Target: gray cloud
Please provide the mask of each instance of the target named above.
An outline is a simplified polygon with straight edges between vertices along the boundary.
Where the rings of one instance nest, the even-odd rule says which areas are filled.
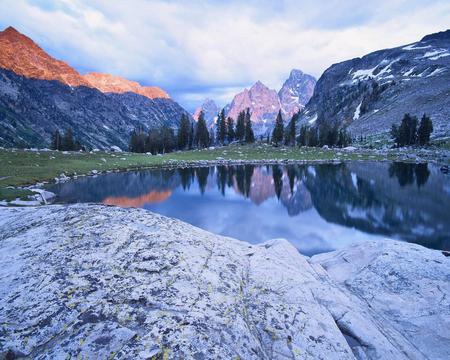
[[[446,29],[450,15],[450,3],[446,1],[428,1],[426,6],[419,0],[376,1],[334,0],[322,2],[312,1],[192,1],[134,0],[130,1],[78,0],[49,1],[3,0],[0,5],[0,24],[4,27],[11,25],[30,36],[55,57],[65,60],[82,72],[93,70],[118,74],[145,84],[159,85],[190,110],[206,96],[216,99],[223,106],[235,92],[259,79],[271,87],[278,88],[293,68],[299,68],[318,77],[332,63],[363,55],[374,50],[414,42],[426,34]]]

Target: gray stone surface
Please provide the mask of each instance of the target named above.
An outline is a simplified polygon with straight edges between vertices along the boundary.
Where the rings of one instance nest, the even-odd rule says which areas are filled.
[[[343,250],[317,255],[312,258],[312,264],[319,265],[318,271],[323,284],[331,282],[330,287],[338,289],[323,290],[319,288],[317,296],[330,311],[343,332],[352,339],[353,350],[359,359],[450,359],[450,259],[441,252],[427,249],[419,245],[399,242],[391,240],[361,243]]]
[[[391,241],[364,244],[342,251],[309,258],[303,256],[285,240],[273,240],[257,246],[212,234],[178,221],[137,209],[124,209],[95,205],[53,206],[0,209],[0,353],[33,358],[116,358],[259,359],[353,359],[356,353],[358,358],[389,359],[445,359],[449,350],[449,259],[439,252],[408,244]]]

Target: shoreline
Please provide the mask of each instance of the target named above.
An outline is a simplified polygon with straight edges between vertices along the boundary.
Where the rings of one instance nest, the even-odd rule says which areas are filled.
[[[216,166],[257,165],[324,164],[337,164],[358,161],[425,163],[431,163],[444,167],[450,163],[450,152],[442,150],[430,158],[430,150],[411,154],[406,151],[385,151],[351,148],[351,150],[339,149],[298,148],[294,149],[261,145],[252,146],[234,146],[195,151],[171,153],[163,155],[154,155],[130,153],[109,153],[99,152],[89,153],[15,150],[0,150],[0,157],[6,153],[19,155],[23,152],[32,159],[21,162],[17,169],[13,169],[15,163],[9,159],[9,167],[20,173],[22,166],[27,172],[23,175],[10,175],[6,169],[4,173],[0,172],[0,200],[14,200],[18,198],[22,200],[28,195],[33,195],[27,191],[31,188],[39,188],[42,184],[67,180],[84,176],[94,176],[107,173],[145,170],[168,169],[191,167]],[[46,170],[32,170],[33,155],[37,156],[43,167],[48,168],[51,174],[46,175]],[[266,151],[270,157],[262,158],[258,150]],[[57,155],[61,158],[54,168],[52,162]],[[75,162],[71,167],[67,165],[67,161]],[[2,198],[2,190],[9,193]],[[127,161],[130,163],[121,165],[120,161]],[[201,157],[196,160],[192,157]]]

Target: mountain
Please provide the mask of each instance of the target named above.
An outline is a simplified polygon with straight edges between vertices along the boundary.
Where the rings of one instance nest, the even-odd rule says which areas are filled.
[[[301,70],[293,69],[290,74],[288,79],[284,83],[278,94],[283,114],[286,119],[290,119],[293,114],[304,108],[304,107],[312,96],[314,91],[316,80],[313,76],[303,73]]]
[[[88,81],[89,85],[105,93],[111,92],[114,93],[121,93],[132,92],[146,97],[151,99],[158,98],[170,98],[168,94],[164,91],[158,87],[141,86],[140,84],[134,81],[131,81],[121,77],[108,74],[91,72],[84,75],[83,74],[83,78]]]
[[[177,126],[182,114],[187,112],[169,97],[166,92],[156,87],[146,87],[134,82],[113,75],[94,73],[82,75],[63,61],[54,59],[29,38],[10,27],[0,33],[0,146],[9,147],[48,147],[51,134],[56,129],[63,130],[70,127],[75,135],[85,146],[96,148],[108,148],[114,145],[127,150],[130,132],[137,127],[148,129],[162,125]]]
[[[56,80],[64,84],[71,86],[89,86],[89,82],[82,77],[77,71],[64,62],[53,58],[37,45],[34,41],[22,34],[12,27],[9,27],[0,33],[0,68],[11,70],[16,74],[29,78],[44,80]]]
[[[214,126],[217,116],[217,115],[220,110],[216,103],[212,100],[207,98],[203,103],[203,104],[196,109],[193,115],[194,120],[197,121],[201,111],[203,111],[205,120],[207,125],[209,128]]]
[[[393,123],[399,123],[406,112],[420,117],[424,113],[430,115],[433,121],[436,136],[448,136],[450,128],[450,51],[450,30],[443,32],[426,36],[418,42],[394,48],[377,51],[362,57],[335,64],[326,70],[317,82],[313,95],[306,107],[302,121],[310,123],[330,122],[349,126],[349,130],[356,135],[363,134],[371,134],[388,131]]]
[[[225,108],[228,109],[227,116],[237,119],[238,114],[244,109],[249,108],[252,114],[251,118],[254,124],[254,130],[256,135],[261,135],[271,130],[274,124],[278,111],[281,110],[284,120],[288,121],[294,113],[302,109],[312,95],[316,80],[311,76],[303,73],[302,71],[295,69],[291,71],[289,78],[284,83],[278,93],[274,90],[269,88],[258,80],[250,89],[245,89],[234,97],[231,103]]]
[[[251,115],[251,119],[254,125],[254,131],[257,135],[265,133],[273,123],[280,108],[280,103],[277,92],[274,90],[270,89],[258,80],[250,89],[245,89],[240,93],[234,96],[229,108],[227,115],[228,116],[236,120],[240,112],[248,108],[250,109]]]

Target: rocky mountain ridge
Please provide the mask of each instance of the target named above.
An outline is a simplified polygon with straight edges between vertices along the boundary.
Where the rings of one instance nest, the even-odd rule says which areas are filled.
[[[312,98],[306,106],[302,119],[304,123],[312,124],[325,122],[346,126],[354,135],[379,133],[388,131],[393,123],[399,123],[406,112],[419,117],[425,113],[432,118],[435,130],[434,136],[448,136],[450,129],[450,65],[450,30],[440,33],[428,35],[418,42],[390,49],[380,50],[361,57],[335,64],[328,68],[318,80]]]
[[[268,87],[259,80],[249,88],[235,95],[232,101],[225,106],[225,114],[230,117],[236,120],[240,112],[249,108],[251,113],[251,120],[253,121],[255,134],[260,135],[264,134],[271,130],[274,124],[277,115],[280,109],[285,122],[289,120],[293,114],[304,108],[304,107],[312,95],[316,81],[313,76],[303,73],[301,70],[293,69],[281,88],[278,92]],[[205,114],[205,118],[209,124],[213,124],[214,118],[220,110],[212,100],[206,99],[204,103],[195,110],[194,119],[198,116],[199,112],[203,110]]]
[[[104,93],[121,93],[132,92],[146,97],[150,99],[161,98],[170,98],[166,92],[158,87],[154,86],[142,86],[137,82],[128,80],[122,77],[109,74],[92,72],[83,75],[83,78],[88,81],[89,85],[99,90]]]
[[[8,28],[0,33],[0,146],[9,147],[49,147],[51,133],[57,129],[62,130],[70,128],[83,145],[92,148],[108,149],[112,146],[118,146],[124,150],[128,149],[129,135],[135,127],[146,129],[163,125],[174,127],[178,126],[182,114],[189,114],[162,90],[156,87],[144,87],[137,83],[113,75],[92,73],[83,76],[64,62],[54,59],[28,38],[12,28]]]
[[[158,87],[151,87],[141,86],[139,83],[125,79],[121,77],[107,74],[93,72],[82,75],[63,61],[55,59],[48,54],[41,48],[30,38],[22,34],[12,27],[9,27],[0,32],[0,68],[7,69],[12,71],[17,74],[28,78],[44,80],[56,80],[62,83],[73,87],[78,86],[83,86],[95,88],[105,93],[111,92],[116,93],[133,92],[147,97],[151,99],[156,98],[169,98],[168,94]]]

